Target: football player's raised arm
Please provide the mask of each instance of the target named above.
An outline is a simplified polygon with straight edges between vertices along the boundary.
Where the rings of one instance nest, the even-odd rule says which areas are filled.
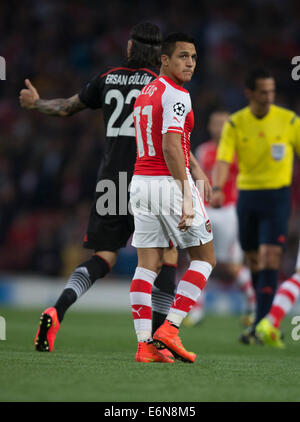
[[[28,109],[34,109],[46,114],[50,115],[63,117],[70,116],[86,108],[86,105],[81,102],[78,93],[69,98],[60,98],[48,100],[41,99],[37,90],[31,83],[27,78],[25,82],[27,89],[22,89],[19,98],[21,107]]]

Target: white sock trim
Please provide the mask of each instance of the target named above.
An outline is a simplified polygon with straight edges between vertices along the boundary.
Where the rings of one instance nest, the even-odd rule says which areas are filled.
[[[190,262],[190,265],[188,269],[194,271],[199,272],[204,276],[206,280],[208,279],[212,271],[212,267],[211,264],[205,261],[195,260],[194,260]]]
[[[151,341],[152,339],[151,331],[137,331],[137,334],[136,332],[138,342],[144,342]]]
[[[182,321],[186,315],[186,312],[180,311],[181,310],[176,310],[171,308],[166,318],[167,320],[179,327],[182,322]]]
[[[153,285],[154,282],[157,276],[157,273],[142,267],[137,267],[135,273],[133,277],[133,281],[135,279],[141,279],[150,283]]]

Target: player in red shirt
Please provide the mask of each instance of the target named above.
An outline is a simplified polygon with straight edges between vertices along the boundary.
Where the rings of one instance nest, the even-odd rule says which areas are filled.
[[[143,352],[153,340],[156,347],[167,347],[177,359],[187,362],[194,362],[196,354],[186,351],[178,336],[179,326],[197,300],[215,264],[211,227],[201,198],[190,173],[190,160],[193,176],[202,179],[206,178],[197,164],[196,166],[190,151],[190,137],[194,124],[194,117],[189,93],[182,85],[191,80],[196,64],[196,51],[193,39],[185,34],[177,33],[169,35],[164,41],[162,47],[160,76],[143,89],[135,102],[134,113],[137,147],[137,159],[130,191],[131,206],[134,215],[135,229],[132,243],[138,250],[138,263],[131,286],[130,295],[135,328],[138,341],[137,361],[144,361]],[[152,286],[161,268],[163,256],[163,249],[171,243],[188,251],[190,258],[190,266],[179,282],[176,295],[163,325],[151,337],[151,304]]]
[[[240,286],[245,295],[246,301],[246,312],[241,319],[245,325],[249,325],[253,322],[255,310],[255,293],[251,281],[251,273],[243,264],[243,254],[238,239],[238,225],[236,213],[237,190],[236,185],[236,180],[238,169],[236,161],[231,164],[227,181],[223,188],[224,202],[224,206],[220,208],[214,208],[206,204],[206,209],[212,225],[214,236],[214,246],[216,258],[218,263],[217,266],[221,274],[234,281]],[[217,149],[223,127],[229,116],[228,112],[224,110],[217,110],[210,115],[208,125],[208,129],[211,139],[201,144],[195,151],[195,156],[204,172],[211,182],[213,169],[216,159]],[[191,326],[200,322],[204,316],[204,295],[202,294],[197,303],[184,321],[185,325]]]

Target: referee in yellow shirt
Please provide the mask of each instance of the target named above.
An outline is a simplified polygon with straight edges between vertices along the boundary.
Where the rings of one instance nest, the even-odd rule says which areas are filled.
[[[239,192],[237,208],[241,246],[245,252],[247,262],[252,273],[252,280],[256,291],[257,301],[256,318],[253,326],[241,336],[240,341],[249,345],[259,341],[255,333],[255,326],[269,312],[277,286],[279,266],[283,248],[285,244],[288,228],[288,221],[290,213],[290,187],[292,179],[293,158],[294,150],[300,157],[300,118],[291,111],[273,104],[275,97],[275,81],[272,75],[264,69],[259,69],[250,73],[246,81],[246,94],[250,104],[230,116],[224,127],[218,149],[216,163],[213,174],[213,185],[212,206],[217,207],[222,206],[222,189],[227,179],[229,168],[236,154],[238,162],[239,170],[237,181]]]

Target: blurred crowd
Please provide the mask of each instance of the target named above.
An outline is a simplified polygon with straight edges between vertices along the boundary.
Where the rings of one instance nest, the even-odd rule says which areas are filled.
[[[175,31],[185,31],[191,33],[197,41],[198,63],[195,77],[188,87],[192,97],[196,124],[192,142],[192,149],[208,138],[206,126],[209,113],[218,106],[233,112],[247,104],[244,94],[244,78],[250,67],[265,66],[271,70],[276,78],[278,91],[276,103],[300,113],[299,83],[291,79],[291,58],[300,54],[300,2],[296,0],[273,0],[217,1],[141,0],[131,1],[113,0],[109,2],[53,0],[13,0],[0,3],[0,53],[7,61],[7,81],[0,81],[0,270],[31,271],[42,274],[67,276],[88,252],[80,247],[84,236],[103,148],[104,135],[101,111],[86,110],[69,118],[52,117],[20,109],[17,95],[24,85],[24,79],[28,77],[37,88],[42,98],[70,97],[79,91],[90,78],[109,67],[123,63],[130,27],[141,20],[149,20],[159,25],[164,34]],[[300,167],[296,159],[294,174],[293,195],[293,213],[290,224],[290,237],[283,264],[283,273],[289,273],[293,270],[300,224]],[[125,274],[129,267],[122,265],[122,259],[114,272]],[[130,246],[122,253],[128,256],[133,256],[135,252]]]

